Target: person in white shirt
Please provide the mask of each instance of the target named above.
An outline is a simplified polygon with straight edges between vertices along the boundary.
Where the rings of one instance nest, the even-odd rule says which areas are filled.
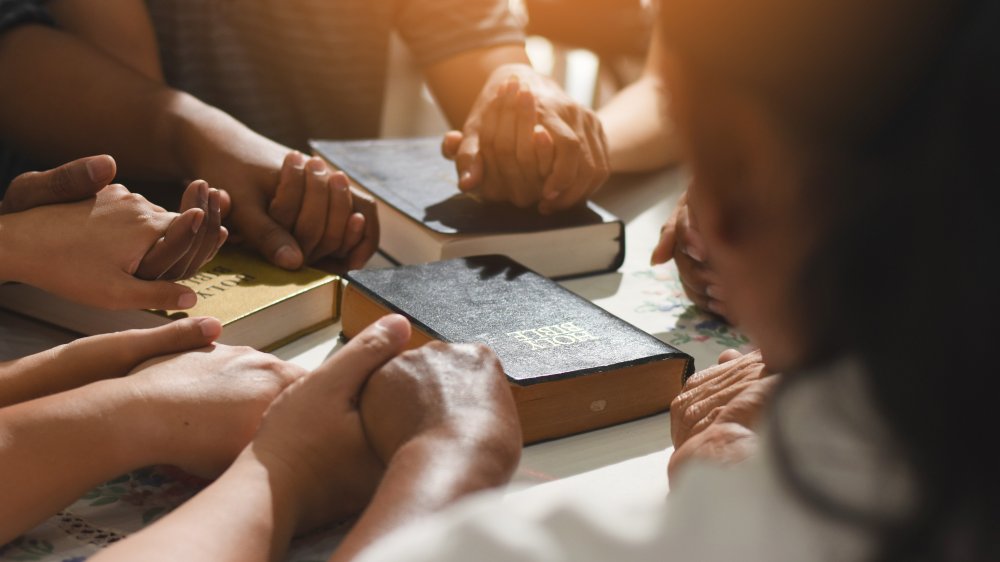
[[[994,560],[1000,557],[1000,457],[995,446],[995,320],[1000,310],[994,277],[1000,173],[994,139],[1000,120],[996,94],[1000,87],[1000,4],[983,0],[715,1],[662,1],[663,69],[684,160],[696,178],[687,203],[705,241],[706,256],[727,287],[727,310],[760,348],[763,363],[782,378],[762,377],[723,405],[704,411],[689,407],[686,438],[675,445],[670,496],[571,498],[529,511],[501,504],[497,496],[479,495],[442,510],[452,500],[503,481],[516,461],[516,430],[494,366],[483,351],[438,345],[396,356],[409,333],[405,321],[388,316],[363,344],[371,352],[350,355],[287,388],[266,415],[256,439],[223,477],[173,514],[97,556],[95,560],[272,560],[285,549],[292,532],[342,515],[369,491],[372,498],[332,560],[394,561],[819,560]],[[341,475],[355,466],[383,466],[378,483]]]

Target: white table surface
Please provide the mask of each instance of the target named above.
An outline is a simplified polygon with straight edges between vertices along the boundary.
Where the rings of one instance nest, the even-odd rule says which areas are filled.
[[[746,339],[716,320],[694,310],[683,296],[673,266],[654,272],[647,264],[662,225],[683,189],[686,180],[681,172],[672,170],[654,174],[613,178],[598,195],[595,201],[626,221],[626,259],[618,272],[563,282],[566,287],[652,334],[694,356],[697,370],[714,363],[719,352],[728,347],[746,347]],[[613,493],[667,493],[666,466],[672,450],[669,414],[661,414],[625,424],[525,447],[517,472],[506,493],[506,502],[543,502],[553,494],[582,493],[596,489]],[[142,501],[110,500],[107,505],[95,500],[95,491],[11,545],[0,549],[0,560],[81,560],[97,548],[93,533],[125,535],[142,526]],[[0,360],[17,357],[69,341],[74,335],[0,310]],[[314,368],[338,349],[339,322],[305,336],[273,352],[277,356],[309,368]],[[289,556],[290,561],[322,560],[336,542],[336,532],[326,532],[297,540]],[[129,493],[147,485],[135,477],[125,484]],[[376,267],[388,264],[377,255],[369,266]],[[121,484],[104,488],[122,491]]]

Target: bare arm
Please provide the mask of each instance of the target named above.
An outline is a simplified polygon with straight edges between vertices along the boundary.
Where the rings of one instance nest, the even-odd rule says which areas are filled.
[[[668,102],[661,69],[660,31],[657,26],[652,41],[642,77],[624,89],[598,111],[608,142],[611,170],[615,172],[633,172],[648,171],[675,164],[679,156],[673,126],[667,114],[666,106]]]

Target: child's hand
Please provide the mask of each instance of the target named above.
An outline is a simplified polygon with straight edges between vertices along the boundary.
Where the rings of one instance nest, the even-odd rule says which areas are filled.
[[[214,477],[221,473],[251,440],[266,409],[285,387],[305,374],[305,369],[250,348],[217,345],[202,350],[155,359],[137,367],[131,375],[117,381],[122,420],[132,438],[125,441],[144,449],[138,453],[144,464],[172,464],[201,477]],[[303,427],[303,431],[313,431],[313,427]]]

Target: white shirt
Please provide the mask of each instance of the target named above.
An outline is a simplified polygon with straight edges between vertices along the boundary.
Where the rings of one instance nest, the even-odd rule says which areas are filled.
[[[878,539],[860,525],[836,520],[803,501],[785,482],[772,449],[774,433],[765,426],[757,455],[730,468],[697,463],[688,467],[667,498],[651,494],[633,497],[604,497],[590,493],[573,497],[567,495],[545,506],[506,504],[497,492],[471,497],[440,513],[398,531],[367,550],[359,559],[364,562],[389,561],[542,561],[549,562],[698,560],[780,562],[785,561],[824,560],[844,562],[871,558]],[[821,492],[846,505],[874,514],[899,515],[911,502],[911,478],[892,446],[892,439],[874,412],[857,365],[847,360],[826,372],[803,375],[773,406],[796,471]]]

